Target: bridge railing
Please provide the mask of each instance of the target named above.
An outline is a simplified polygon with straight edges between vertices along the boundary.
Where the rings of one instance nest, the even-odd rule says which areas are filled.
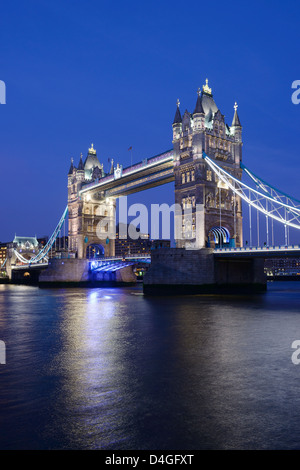
[[[142,259],[151,258],[151,254],[147,253],[144,253],[135,255],[132,254],[128,255],[121,257],[123,256],[113,256],[98,258],[99,259],[92,258],[88,260],[90,261],[101,261],[105,262],[110,261],[119,261],[126,260],[131,259],[129,260],[136,259]]]
[[[216,248],[215,247],[214,252],[218,253],[223,252],[247,252],[268,251],[288,251],[286,250],[295,251],[299,251],[300,249],[300,245],[278,245],[276,246],[265,246],[243,247],[230,247]]]

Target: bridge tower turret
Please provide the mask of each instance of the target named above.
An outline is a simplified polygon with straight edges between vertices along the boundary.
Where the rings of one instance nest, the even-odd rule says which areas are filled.
[[[177,99],[177,106],[175,115],[174,120],[172,125],[173,129],[173,139],[172,144],[173,142],[174,156],[174,161],[175,161],[179,160],[180,156],[180,146],[179,141],[180,143],[180,137],[182,130],[182,119],[179,107],[180,103],[179,99]]]
[[[114,224],[115,210],[115,200],[106,197],[100,192],[92,196],[81,194],[81,189],[88,184],[104,177],[103,166],[98,160],[96,151],[92,145],[84,162],[81,154],[79,163],[77,169],[73,164],[72,158],[71,165],[68,175],[68,198],[69,220],[69,250],[75,254],[79,259],[95,256],[114,256],[115,248],[114,239],[110,240],[108,238],[109,230],[116,225]]]
[[[175,203],[180,205],[184,213],[176,216],[176,225],[182,227],[181,239],[177,240],[176,247],[195,248],[199,249],[207,246],[242,245],[242,215],[240,198],[234,195],[230,189],[224,186],[203,159],[203,151],[219,165],[240,180],[242,173],[240,166],[242,155],[242,146],[241,127],[236,104],[232,126],[228,126],[225,122],[225,118],[218,108],[213,98],[212,91],[206,79],[206,84],[202,87],[202,91],[198,90],[198,94],[194,112],[191,114],[186,110],[179,124],[179,108],[177,109],[173,125],[174,167],[175,181]]]
[[[235,101],[234,110],[234,115],[231,127],[231,132],[234,137],[233,149],[233,153],[234,159],[236,164],[240,164],[242,160],[242,128],[239,117],[237,111],[238,106],[236,102]]]
[[[205,124],[205,114],[202,106],[201,97],[201,91],[198,87],[198,95],[195,108],[193,115],[193,136],[192,140],[193,148],[193,155],[194,159],[202,158],[202,153],[204,148],[205,142],[204,134]]]

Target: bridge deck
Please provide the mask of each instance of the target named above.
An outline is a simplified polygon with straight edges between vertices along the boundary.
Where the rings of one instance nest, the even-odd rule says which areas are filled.
[[[282,246],[278,245],[278,246],[251,247],[231,248],[219,248],[214,250],[214,255],[218,257],[248,257],[273,258],[296,257],[300,257],[300,245],[296,245]]]

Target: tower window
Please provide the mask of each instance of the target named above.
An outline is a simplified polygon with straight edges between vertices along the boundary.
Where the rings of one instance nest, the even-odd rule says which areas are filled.
[[[182,173],[182,184],[185,184],[185,173]]]
[[[207,181],[212,181],[212,172],[211,170],[207,170],[206,175],[206,177]]]

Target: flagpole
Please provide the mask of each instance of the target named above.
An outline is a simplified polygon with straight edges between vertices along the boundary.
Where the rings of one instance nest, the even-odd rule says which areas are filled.
[[[131,166],[132,168],[132,147],[131,145],[128,149],[129,152],[130,150],[131,154]]]

